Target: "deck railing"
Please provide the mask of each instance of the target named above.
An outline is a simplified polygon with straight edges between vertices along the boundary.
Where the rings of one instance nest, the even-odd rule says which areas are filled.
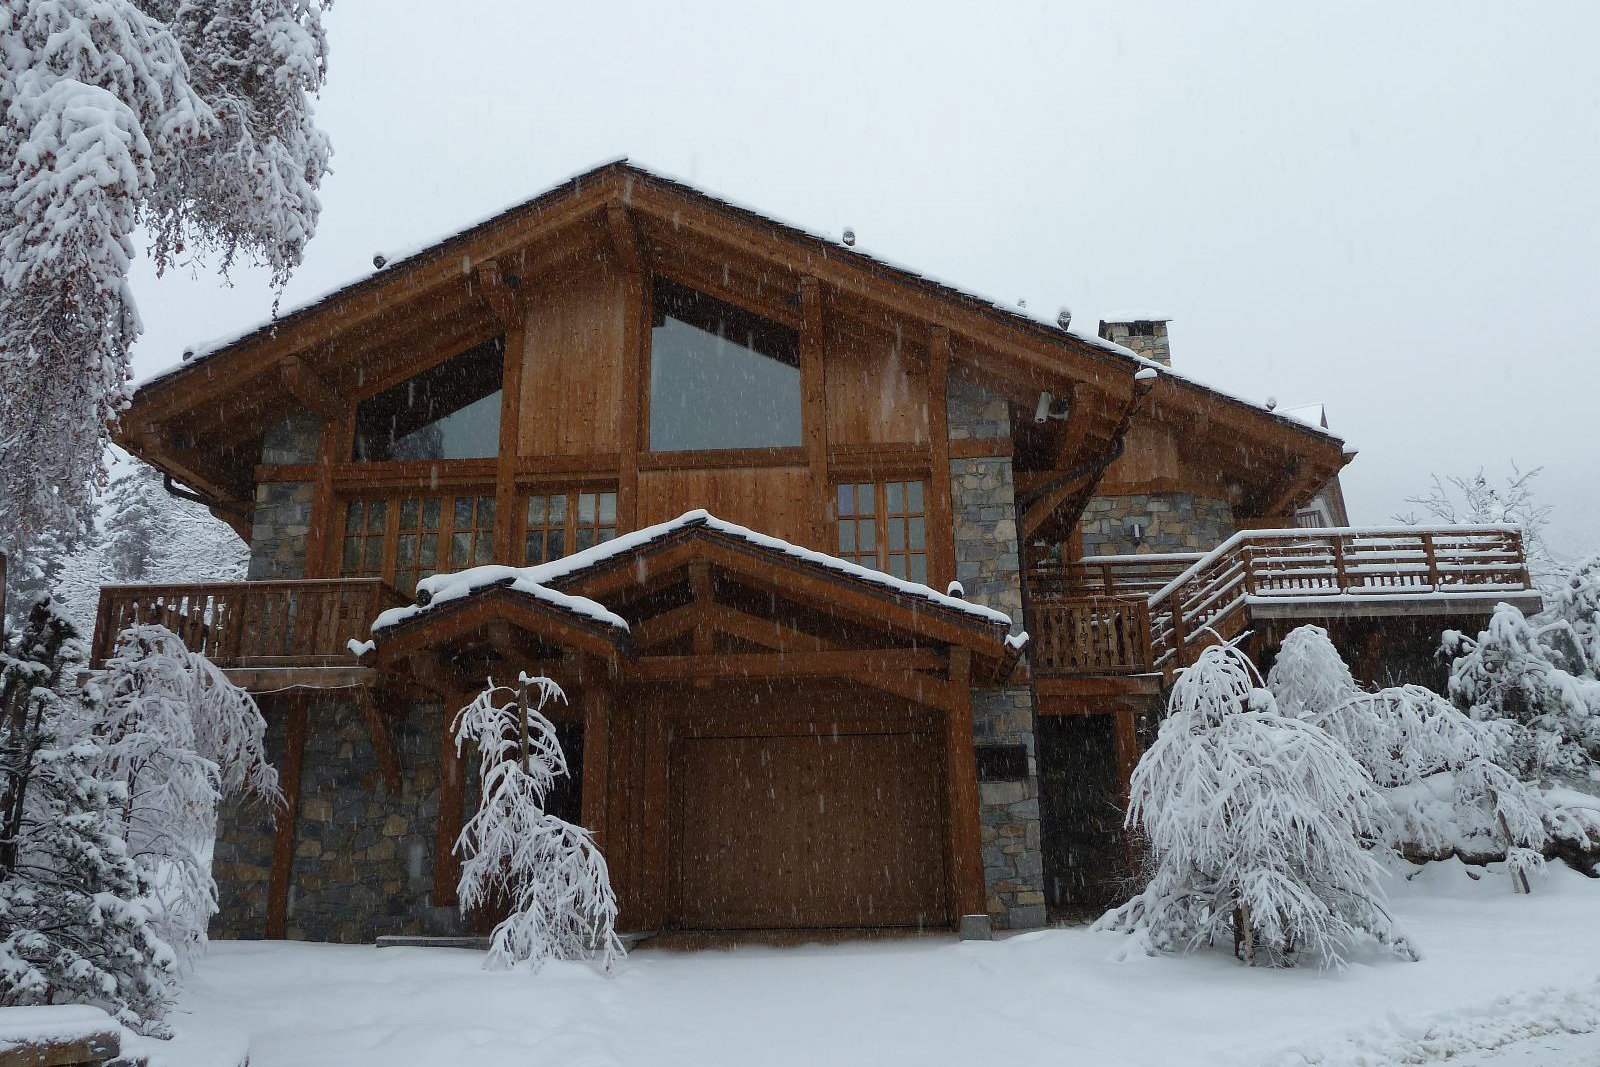
[[[1149,597],[1153,659],[1158,668],[1189,663],[1197,646],[1234,636],[1245,623],[1249,603],[1273,600],[1334,603],[1356,599],[1375,601],[1444,595],[1492,596],[1532,590],[1520,533],[1515,527],[1466,526],[1432,529],[1405,527],[1373,530],[1307,529],[1244,531],[1231,537]]]
[[[1038,567],[1028,572],[1029,593],[1039,597],[1052,598],[1092,596],[1148,596],[1164,586],[1200,559],[1204,553],[1133,554],[1084,557],[1076,562]]]
[[[1103,675],[1146,673],[1152,670],[1150,639],[1151,632],[1148,601],[1142,597],[1045,597],[1032,599],[1030,653],[1034,669],[1044,674]]]
[[[371,621],[383,610],[410,602],[380,578],[153,585],[112,585],[102,588],[92,652],[95,667],[112,654],[118,633],[134,623],[159,623],[174,631],[190,650],[204,654],[220,667],[341,665],[351,663],[348,641],[367,639]]]

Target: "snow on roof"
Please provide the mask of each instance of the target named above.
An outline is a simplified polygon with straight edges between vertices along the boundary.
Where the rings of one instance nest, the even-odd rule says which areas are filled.
[[[620,156],[568,176],[535,196],[510,203],[471,222],[387,256],[385,266],[285,309],[275,309],[274,316],[232,336],[190,346],[184,361],[147,375],[136,386],[148,386],[224,349],[282,324],[286,319],[309,310],[454,239],[459,238],[510,213],[607,168],[621,166],[811,240],[825,242],[840,253],[854,256],[937,287],[960,299],[981,302],[1013,319],[1071,338],[1109,354],[1154,369],[1184,383],[1281,419],[1285,417],[1260,403],[1199,382],[1106,339],[1078,324],[1094,320],[1077,317],[1064,329],[1053,315],[1009,301],[1002,301],[866,251],[858,245],[848,246],[836,237],[820,233],[703,188],[664,171],[645,166]],[[1102,321],[1171,321],[1170,316],[1151,312],[1121,311],[1102,316]],[[1312,430],[1333,436],[1321,427],[1310,426]],[[1296,426],[1308,426],[1301,420],[1291,419]]]
[[[1277,409],[1280,413],[1288,417],[1305,423],[1316,428],[1323,429],[1327,428],[1327,423],[1325,406],[1321,402],[1297,406],[1283,407]]]
[[[1121,310],[1102,313],[1101,321],[1107,323],[1163,322],[1162,323],[1173,321],[1173,317],[1159,312]]]
[[[371,624],[373,633],[392,627],[442,605],[491,587],[505,587],[534,597],[546,603],[626,633],[627,622],[595,600],[550,589],[550,584],[590,569],[686,528],[703,527],[901,594],[916,597],[940,607],[1009,627],[1011,617],[984,606],[942,594],[927,586],[864,567],[840,558],[811,550],[716,517],[699,508],[668,521],[625,534],[598,545],[546,563],[521,568],[498,565],[483,566],[424,578],[416,587],[427,603],[385,610]],[[1027,635],[1018,635],[1024,643]]]

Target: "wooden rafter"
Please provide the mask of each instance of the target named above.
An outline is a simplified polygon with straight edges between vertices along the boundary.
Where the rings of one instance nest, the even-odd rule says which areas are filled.
[[[521,315],[517,294],[506,279],[497,260],[489,259],[477,265],[475,274],[479,290],[484,300],[491,308],[504,327],[520,326]]]

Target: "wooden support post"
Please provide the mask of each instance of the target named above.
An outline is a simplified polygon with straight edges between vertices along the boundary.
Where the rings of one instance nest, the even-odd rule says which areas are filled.
[[[502,401],[495,487],[494,559],[501,564],[514,566],[524,563],[517,542],[521,528],[520,501],[515,478],[516,463],[520,447],[520,430],[521,394],[526,337],[521,318],[507,325],[504,334],[504,371],[502,385]]]
[[[439,795],[432,902],[435,907],[448,907],[456,905],[460,868],[460,861],[454,849],[462,827],[465,795],[462,759],[457,754],[452,724],[458,707],[467,702],[458,696],[455,700],[446,702],[443,711],[440,735],[439,764]]]
[[[351,438],[352,424],[348,417],[324,418],[318,444],[316,473],[313,485],[313,498],[305,551],[304,578],[337,578],[339,571],[337,553],[339,540],[335,522],[336,499],[333,482],[334,467],[347,452]]]
[[[283,803],[277,815],[267,908],[265,935],[266,939],[282,939],[286,936],[288,906],[300,800],[304,749],[308,727],[308,710],[305,697],[294,696],[288,713],[285,755],[280,778],[280,787],[283,793]]]
[[[391,797],[398,797],[402,789],[402,779],[399,756],[387,723],[377,707],[375,697],[368,686],[357,686],[356,698],[374,747],[374,752],[383,776],[386,790]]]
[[[957,922],[962,915],[986,913],[986,895],[981,848],[981,821],[974,734],[971,705],[971,651],[962,647],[952,647],[950,651],[949,678],[954,698],[947,714],[948,832],[948,852],[952,862],[949,874],[952,917]]]
[[[607,821],[609,750],[609,740],[613,695],[611,687],[605,684],[594,684],[582,694],[584,706],[583,756],[580,817],[597,842],[604,846]]]
[[[627,209],[620,200],[607,205],[607,224],[616,261],[621,266],[624,297],[621,367],[617,510],[618,533],[638,529],[638,451],[648,448],[648,400],[650,347],[653,317],[653,289],[650,268]]]
[[[824,327],[820,285],[813,276],[800,279],[799,296],[802,323],[799,340],[802,403],[803,437],[812,484],[810,525],[812,529],[811,547],[824,551],[835,548],[830,535],[830,492],[824,490],[828,484],[826,379],[824,361]]]
[[[1131,797],[1131,777],[1141,755],[1138,743],[1134,710],[1120,705],[1114,712],[1114,748],[1121,796],[1125,805]]]
[[[930,336],[930,353],[927,380],[927,422],[929,437],[930,471],[926,540],[929,584],[942,593],[955,578],[954,525],[950,463],[947,397],[950,355],[950,343],[948,329],[935,326]]]

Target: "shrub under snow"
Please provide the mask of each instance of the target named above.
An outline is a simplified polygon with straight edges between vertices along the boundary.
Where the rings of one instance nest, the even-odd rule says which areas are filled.
[[[1254,665],[1232,644],[1207,648],[1195,665],[1179,674],[1159,736],[1134,770],[1127,824],[1144,832],[1152,872],[1144,892],[1100,919],[1100,927],[1136,933],[1152,951],[1184,951],[1231,940],[1237,956],[1252,963],[1292,964],[1302,952],[1327,965],[1343,965],[1342,949],[1366,933],[1408,959],[1416,957],[1388,913],[1379,881],[1383,869],[1360,842],[1378,833],[1372,808],[1380,803],[1369,776],[1340,744],[1313,723],[1281,713],[1271,692],[1258,686]]]
[[[521,675],[516,690],[492,683],[457,715],[454,725],[459,752],[470,743],[477,747],[482,798],[478,812],[465,824],[456,847],[465,856],[458,885],[462,912],[506,902],[511,912],[493,930],[487,967],[503,968],[528,960],[536,969],[547,959],[596,958],[607,971],[625,952],[615,932],[617,906],[605,860],[587,830],[545,812],[545,799],[557,778],[569,772],[553,725],[541,712],[551,699],[566,699],[558,686],[548,678]]]

